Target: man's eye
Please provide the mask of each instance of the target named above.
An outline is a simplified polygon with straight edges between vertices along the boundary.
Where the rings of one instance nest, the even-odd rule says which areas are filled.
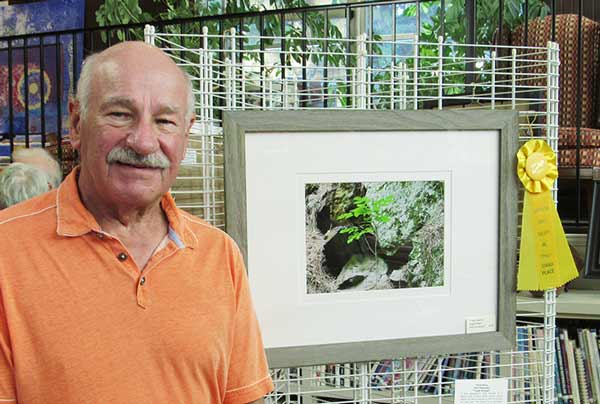
[[[114,111],[109,113],[110,116],[119,119],[124,119],[129,117],[129,114],[125,112],[118,111]]]
[[[161,125],[175,125],[177,124],[173,121],[168,119],[157,119],[157,123]]]

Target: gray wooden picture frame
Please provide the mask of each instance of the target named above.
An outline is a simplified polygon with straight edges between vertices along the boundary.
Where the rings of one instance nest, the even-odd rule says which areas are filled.
[[[332,344],[266,349],[270,367],[275,368],[331,363],[357,362],[390,358],[509,349],[515,345],[516,279],[518,196],[518,184],[516,174],[516,154],[518,147],[518,114],[514,111],[492,111],[488,110],[466,111],[445,110],[437,111],[345,111],[319,110],[315,111],[263,111],[225,112],[223,117],[224,129],[226,229],[226,231],[237,241],[247,263],[246,176],[245,135],[251,133],[292,132],[431,131],[443,132],[491,130],[499,132],[500,150],[499,162],[498,217],[498,256],[497,331],[480,333]]]

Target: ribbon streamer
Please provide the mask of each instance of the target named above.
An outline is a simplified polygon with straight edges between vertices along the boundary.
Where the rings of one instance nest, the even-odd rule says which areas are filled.
[[[556,155],[545,141],[536,139],[529,141],[522,146],[517,153],[517,174],[525,188],[521,235],[517,290],[544,290],[559,287],[578,276],[578,272],[568,245],[563,228],[550,192],[553,184],[558,176],[556,161]]]

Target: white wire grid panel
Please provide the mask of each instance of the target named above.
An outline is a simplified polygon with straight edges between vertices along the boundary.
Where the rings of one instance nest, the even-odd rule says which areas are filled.
[[[438,357],[391,359],[365,363],[334,364],[300,368],[272,370],[276,390],[266,400],[270,403],[322,403],[329,402],[352,403],[454,403],[454,380],[459,379],[478,379],[509,378],[508,403],[543,403],[548,393],[544,387],[544,327],[538,323],[524,323],[518,327],[519,335],[517,342],[519,350],[512,352],[479,352]]]
[[[194,83],[197,121],[192,130],[188,153],[172,191],[179,206],[220,227],[224,226],[223,140],[220,115],[224,110],[353,109],[511,109],[519,112],[520,142],[541,136],[556,152],[558,125],[558,45],[550,42],[546,47],[510,47],[448,43],[423,43],[410,36],[393,40],[371,40],[363,34],[353,39],[238,35],[233,29],[225,34],[211,34],[206,27],[201,33],[181,35],[155,32],[154,27],[146,26],[146,41],[164,50],[189,73]],[[545,292],[545,312],[528,314],[544,322],[518,321],[516,347],[514,351],[467,353],[445,357],[399,358],[367,363],[333,364],[300,368],[271,370],[276,388],[267,398],[268,403],[453,403],[454,380],[469,378],[509,378],[509,403],[554,403],[555,290]]]

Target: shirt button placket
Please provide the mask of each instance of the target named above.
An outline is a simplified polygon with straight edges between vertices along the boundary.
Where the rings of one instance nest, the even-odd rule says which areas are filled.
[[[137,302],[139,306],[145,309],[147,306],[148,302],[148,298],[146,289],[144,286],[146,283],[146,277],[142,275],[138,282],[137,293]]]

